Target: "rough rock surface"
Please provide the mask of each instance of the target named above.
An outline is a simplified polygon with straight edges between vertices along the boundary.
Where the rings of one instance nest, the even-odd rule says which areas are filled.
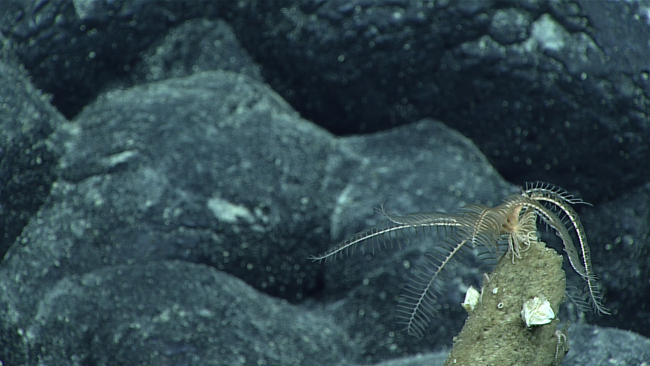
[[[413,365],[440,362],[467,315],[459,305],[469,284],[476,285],[484,271],[472,257],[459,264],[439,300],[440,314],[421,340],[407,337],[394,322],[395,306],[410,269],[437,240],[417,241],[404,248],[354,256],[334,263],[313,263],[306,258],[382,220],[372,209],[383,203],[393,212],[452,211],[471,203],[494,205],[525,181],[544,180],[561,186],[595,204],[579,209],[589,239],[593,263],[612,316],[575,313],[570,303],[559,313],[572,321],[566,365],[649,363],[650,293],[648,182],[650,70],[647,66],[650,2],[644,1],[336,1],[151,2],[135,0],[6,0],[0,8],[0,313],[0,360],[4,365],[75,364],[301,364],[317,358],[321,364]],[[553,234],[541,238],[553,247]]]

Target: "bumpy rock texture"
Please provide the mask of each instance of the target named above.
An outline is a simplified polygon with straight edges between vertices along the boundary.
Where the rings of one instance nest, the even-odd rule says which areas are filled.
[[[87,0],[5,0],[0,7],[0,307],[0,361],[7,365],[70,364],[185,364],[189,365],[302,364],[316,359],[322,364],[440,364],[467,314],[460,306],[466,286],[479,284],[483,270],[474,258],[459,263],[439,299],[439,314],[423,339],[408,338],[395,323],[395,306],[409,272],[438,241],[424,240],[404,248],[322,265],[306,258],[381,220],[372,210],[384,201],[393,212],[452,211],[470,202],[493,206],[527,180],[544,180],[561,186],[595,204],[580,211],[592,249],[593,264],[613,316],[601,317],[560,309],[560,317],[572,320],[566,365],[589,365],[611,360],[625,364],[647,363],[650,298],[649,228],[650,124],[648,101],[650,96],[649,1],[535,0],[438,1],[362,0],[167,2]],[[557,243],[552,235],[541,238],[553,248]],[[567,283],[582,286],[581,279],[568,276]]]

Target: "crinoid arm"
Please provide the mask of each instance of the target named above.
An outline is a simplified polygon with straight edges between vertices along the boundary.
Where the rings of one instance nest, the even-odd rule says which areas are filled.
[[[461,237],[466,240],[474,247],[483,246],[490,250],[498,249],[497,243],[501,235],[501,229],[508,213],[500,206],[492,208],[486,206],[473,204],[465,206],[461,209],[461,218],[459,219],[460,225]]]
[[[525,188],[523,190],[524,194],[529,197],[543,196],[551,194],[555,195],[560,199],[569,204],[583,204],[591,206],[591,204],[582,200],[582,199],[571,194],[564,189],[558,186],[549,183],[537,181],[538,182],[529,182],[525,184]]]
[[[392,214],[385,211],[384,207],[380,207],[376,211],[386,218],[391,222],[395,224],[412,226],[415,230],[419,227],[429,227],[433,226],[440,227],[453,227],[460,226],[458,216],[439,212],[425,212],[413,213],[401,216]]]
[[[596,312],[600,314],[609,314],[609,311],[601,304],[602,296],[592,268],[590,250],[584,228],[578,215],[569,204],[582,203],[586,202],[569,194],[561,188],[549,185],[545,186],[538,183],[524,190],[522,196],[536,202],[535,209],[538,214],[548,225],[552,227],[563,242],[565,251],[572,267],[587,283],[587,288],[589,295],[589,301]],[[577,251],[569,232],[572,227],[577,237],[580,251]]]
[[[380,211],[388,220],[367,230],[355,234],[351,237],[322,254],[308,257],[315,261],[332,260],[339,258],[346,257],[358,250],[364,253],[369,252],[374,254],[374,251],[396,246],[401,247],[410,243],[414,235],[417,236],[419,230],[424,234],[427,229],[432,230],[447,230],[459,226],[457,219],[452,215],[435,212],[410,214],[404,216],[390,215],[381,210]]]
[[[444,270],[453,260],[457,258],[462,249],[466,248],[467,240],[453,241],[455,240],[447,240],[444,245],[437,247],[435,251],[425,253],[426,264],[423,266],[417,266],[415,275],[409,281],[406,285],[404,292],[397,307],[397,323],[403,325],[409,334],[417,337],[422,338],[426,329],[436,314],[435,304],[440,291],[438,284],[444,280]]]

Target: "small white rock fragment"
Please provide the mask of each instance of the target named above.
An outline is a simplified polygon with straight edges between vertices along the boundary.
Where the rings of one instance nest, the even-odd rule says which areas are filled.
[[[479,301],[480,297],[480,293],[472,286],[470,286],[466,292],[465,298],[464,301],[461,305],[465,310],[469,312],[474,310]]]
[[[555,317],[555,315],[548,300],[542,295],[535,297],[526,301],[523,305],[523,308],[521,312],[522,317],[528,328],[535,325],[541,325],[550,323]]]

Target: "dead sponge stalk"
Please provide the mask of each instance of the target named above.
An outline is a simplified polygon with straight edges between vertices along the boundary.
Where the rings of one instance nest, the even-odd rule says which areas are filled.
[[[483,285],[481,299],[469,316],[462,331],[454,340],[454,345],[445,365],[462,365],[466,366],[479,365],[560,365],[565,352],[557,352],[558,341],[556,334],[558,319],[546,312],[544,317],[540,316],[527,325],[522,316],[523,304],[528,304],[529,315],[535,316],[534,312],[546,306],[546,300],[553,314],[557,313],[560,303],[564,301],[565,274],[562,268],[562,256],[555,251],[547,248],[541,242],[533,242],[528,250],[514,263],[508,257],[503,257]]]

